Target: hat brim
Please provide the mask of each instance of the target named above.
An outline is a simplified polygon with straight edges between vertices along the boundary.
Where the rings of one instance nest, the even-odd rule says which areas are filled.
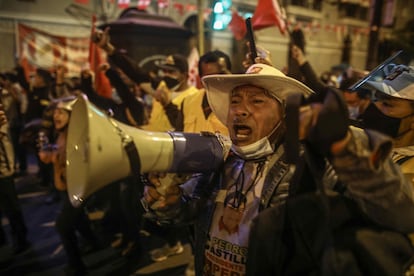
[[[366,81],[367,85],[391,97],[404,99],[413,101],[414,88],[414,84],[412,84],[399,91],[397,91],[391,86],[383,82],[371,81]]]
[[[170,65],[160,64],[155,66],[159,67],[158,68],[166,70],[171,70],[180,72],[182,71],[178,68]]]
[[[288,95],[299,93],[308,96],[314,93],[310,88],[295,79],[285,76],[284,76],[249,74],[235,74],[231,75],[209,75],[204,77],[202,81],[207,92],[207,96],[210,107],[219,120],[225,125],[227,125],[227,119],[230,101],[230,94],[236,87],[244,85],[253,85],[267,90],[273,96],[280,101],[284,101]]]

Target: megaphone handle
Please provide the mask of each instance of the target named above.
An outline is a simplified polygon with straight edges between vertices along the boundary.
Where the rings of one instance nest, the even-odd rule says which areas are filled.
[[[167,192],[168,189],[173,186],[182,184],[184,184],[179,181],[177,181],[176,174],[169,173],[164,177],[159,177],[158,180],[159,181],[161,185],[157,187],[156,188],[157,192],[162,195],[165,196]],[[160,203],[158,200],[151,205],[151,208],[155,210],[159,208]]]

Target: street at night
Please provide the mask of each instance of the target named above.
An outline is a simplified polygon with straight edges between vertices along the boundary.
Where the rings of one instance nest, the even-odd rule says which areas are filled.
[[[28,230],[28,239],[32,245],[29,249],[17,255],[13,255],[8,220],[3,218],[2,223],[8,238],[8,245],[0,248],[0,275],[37,275],[41,276],[54,275],[65,275],[66,256],[54,224],[55,219],[59,210],[59,202],[45,203],[48,196],[48,189],[41,184],[36,176],[37,167],[33,163],[29,168],[29,174],[23,177],[16,177],[16,185],[25,220]],[[188,243],[183,244],[185,249],[182,254],[173,256],[162,262],[152,262],[149,255],[151,250],[162,245],[155,232],[150,234],[151,228],[136,234],[141,235],[142,245],[142,252],[135,252],[127,257],[121,257],[121,250],[111,248],[110,244],[114,239],[107,231],[109,222],[103,222],[103,210],[95,209],[88,212],[92,223],[93,229],[101,241],[102,249],[90,252],[85,245],[83,249],[83,258],[88,270],[88,275],[183,275],[187,265],[191,258],[191,249]]]

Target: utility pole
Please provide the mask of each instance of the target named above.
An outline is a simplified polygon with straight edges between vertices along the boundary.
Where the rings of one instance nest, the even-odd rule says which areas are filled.
[[[201,0],[197,0],[198,14],[198,46],[199,54],[200,56],[204,54],[204,21],[203,2],[205,1]]]
[[[370,29],[368,49],[366,65],[366,70],[371,70],[378,65],[378,57],[379,35],[380,29],[382,22],[382,14],[383,0],[371,0],[371,4],[370,11],[371,15],[370,22]]]

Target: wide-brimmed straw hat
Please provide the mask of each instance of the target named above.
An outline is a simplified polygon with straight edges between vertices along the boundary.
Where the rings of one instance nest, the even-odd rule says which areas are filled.
[[[271,66],[263,64],[254,64],[249,67],[245,74],[219,75],[209,75],[202,78],[203,85],[207,93],[208,102],[214,113],[221,122],[226,125],[230,101],[230,97],[231,93],[236,87],[244,85],[253,85],[265,89],[275,98],[280,102],[283,103],[287,96],[294,93],[301,93],[306,96],[307,96],[313,93],[311,89],[302,83],[294,79],[287,76],[277,69]]]
[[[369,86],[389,96],[409,100],[414,100],[414,67],[411,67],[403,65],[398,65],[393,68],[390,73],[386,76],[384,80],[380,81],[367,81],[368,86]]]

